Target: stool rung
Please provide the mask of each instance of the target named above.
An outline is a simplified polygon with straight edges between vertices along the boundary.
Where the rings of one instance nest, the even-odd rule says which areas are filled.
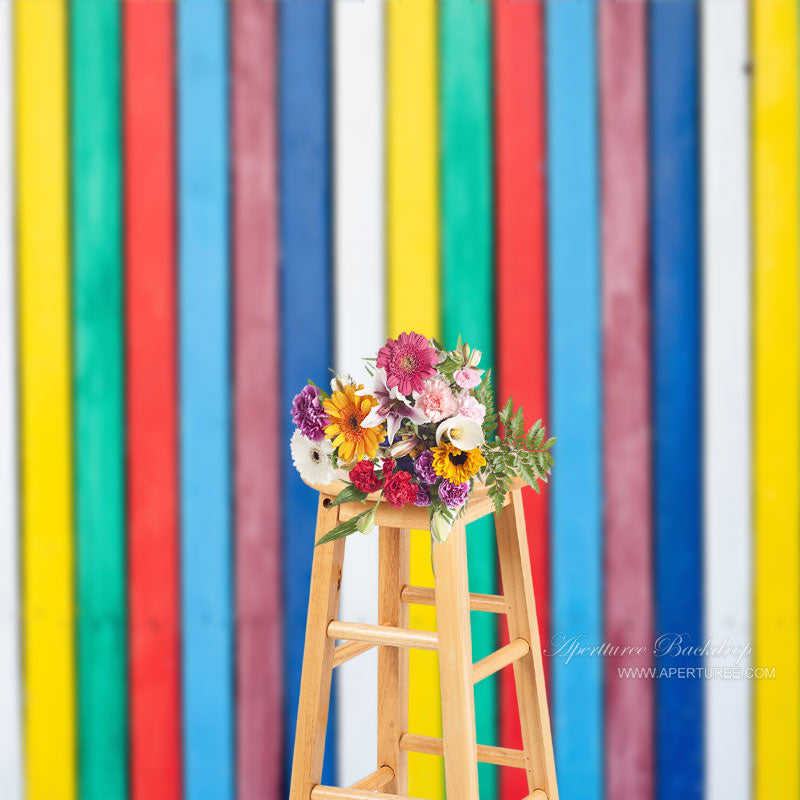
[[[526,769],[526,757],[523,751],[507,748],[477,744],[477,761],[503,766]],[[440,738],[405,733],[400,737],[400,749],[409,752],[414,752],[435,755],[444,755],[443,742]]]
[[[374,648],[374,644],[367,642],[348,641],[334,648],[333,667],[337,667],[345,663],[355,657]]]
[[[548,800],[547,793],[540,789],[538,789],[531,793],[522,800]]]
[[[470,593],[470,610],[501,614],[509,612],[505,597],[498,595]],[[401,600],[406,603],[425,605],[435,605],[435,594],[433,589],[415,586],[405,585],[401,591]]]
[[[316,785],[311,792],[311,800],[421,800],[420,798],[416,798],[391,794],[373,792]]]
[[[351,790],[374,791],[382,789],[395,778],[395,772],[389,765],[383,765],[374,772],[347,787]]]
[[[473,666],[473,683],[477,683],[528,654],[530,650],[529,643],[524,639],[518,638],[486,657],[477,662]]]
[[[327,631],[328,638],[364,642],[368,642],[375,645],[384,645],[400,647],[407,647],[430,650],[438,650],[438,638],[436,633],[427,631],[412,630],[390,626],[375,625],[335,621],[331,621],[328,626]]]

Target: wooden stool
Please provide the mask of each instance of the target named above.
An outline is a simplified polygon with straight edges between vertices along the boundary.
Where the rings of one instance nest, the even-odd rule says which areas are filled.
[[[407,798],[407,751],[443,755],[448,800],[479,800],[477,761],[526,769],[529,793],[523,800],[557,800],[558,793],[520,483],[508,496],[495,523],[504,596],[469,594],[465,525],[494,511],[484,488],[476,485],[466,513],[455,525],[446,542],[433,545],[435,589],[409,586],[410,529],[429,529],[428,509],[408,506],[398,511],[384,502],[378,504],[375,521],[379,528],[379,625],[366,625],[337,620],[345,542],[344,538],[317,547],[314,554],[290,792],[289,800],[398,800]],[[378,742],[376,771],[346,789],[320,785],[333,668],[378,645]],[[473,685],[508,665],[513,665],[524,750],[477,745]],[[439,652],[443,739],[408,733],[408,650],[410,646]],[[469,609],[507,615],[510,643],[473,665]],[[316,539],[367,508],[362,503],[331,504],[342,484],[316,488],[320,491]],[[438,633],[408,629],[408,603],[436,605]]]

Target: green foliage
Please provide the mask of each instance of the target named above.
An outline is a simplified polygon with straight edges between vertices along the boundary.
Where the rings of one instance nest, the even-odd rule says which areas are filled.
[[[318,540],[316,547],[351,534],[359,530],[359,522],[368,515],[374,515],[374,508],[370,508],[357,516],[338,525]]]
[[[504,499],[511,486],[513,477],[520,475],[535,491],[539,492],[538,481],[546,481],[554,463],[552,455],[548,452],[556,442],[555,438],[546,439],[546,430],[539,419],[525,434],[522,408],[514,409],[513,398],[510,398],[498,416],[504,430],[502,436],[486,443],[483,449],[483,453],[486,459],[485,480],[489,495],[492,499],[497,513],[502,509]]]
[[[457,516],[442,501],[436,492],[432,492],[431,496],[430,517],[433,518],[434,514],[440,514],[451,527]]]
[[[343,503],[357,501],[364,501],[368,494],[359,490],[353,484],[349,484],[343,489],[342,489],[330,505],[335,506]]]
[[[316,388],[320,391],[320,395],[324,400],[330,397],[329,393],[322,387],[317,384],[311,379],[307,379],[307,383],[312,386]]]
[[[495,406],[494,393],[492,385],[492,371],[490,367],[484,374],[481,384],[473,390],[474,395],[478,402],[482,404],[486,409],[486,413],[483,424],[483,431],[485,440],[489,442],[493,440],[497,429],[497,415]]]
[[[437,370],[451,380],[454,373],[463,367],[463,361],[453,357],[452,355],[448,354],[444,361],[437,365]]]
[[[360,529],[359,524],[360,522],[362,529],[368,521],[366,517],[371,514],[374,517],[375,508],[371,507],[355,517],[340,524],[322,537],[315,545],[318,546],[348,535]],[[367,493],[360,491],[352,484],[348,484],[336,497],[331,503],[331,507],[350,502],[364,502],[367,496]]]

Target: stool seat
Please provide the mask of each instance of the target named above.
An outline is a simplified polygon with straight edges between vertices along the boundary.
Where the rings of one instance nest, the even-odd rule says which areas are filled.
[[[410,585],[410,529],[429,529],[429,509],[410,505],[397,510],[374,494],[361,501],[333,505],[333,501],[346,484],[337,482],[312,488],[319,492],[316,541],[372,504],[379,529],[379,572],[378,625],[369,625],[337,619],[346,537],[316,545],[313,559],[303,665],[289,800],[425,800],[408,797],[407,752],[443,755],[447,796],[459,800],[479,800],[477,767],[478,761],[522,769],[526,772],[529,794],[519,800],[559,800],[521,490],[524,481],[516,480],[506,497],[495,524],[503,595],[470,594],[468,585],[466,524],[496,511],[485,485],[476,484],[464,514],[458,518],[445,542],[433,543],[434,588]],[[348,788],[320,785],[333,669],[373,648],[378,647],[378,742],[375,771]],[[523,744],[522,750],[477,744],[473,685],[509,665],[514,672]],[[408,730],[408,653],[410,648],[433,650],[439,654],[443,738],[425,737]],[[505,615],[509,643],[473,664],[470,622],[470,610]],[[437,611],[437,632],[409,629],[409,604],[434,605]]]
[[[407,506],[401,509],[394,509],[386,500],[380,500],[380,492],[375,492],[368,495],[365,500],[340,504],[339,522],[343,522],[356,516],[371,507],[376,507],[375,525],[391,527],[407,527],[418,530],[430,530],[430,517],[428,507]],[[462,521],[466,524],[494,512],[494,504],[488,493],[488,489],[481,481],[475,481]],[[333,499],[350,484],[338,481],[323,485],[305,482],[326,499],[329,507]],[[513,479],[509,492],[506,497],[505,505],[509,504],[512,492],[526,485],[524,480],[518,477]]]

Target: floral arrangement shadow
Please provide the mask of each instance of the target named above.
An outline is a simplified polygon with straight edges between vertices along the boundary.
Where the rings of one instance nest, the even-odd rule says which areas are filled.
[[[387,340],[374,357],[364,359],[374,386],[368,389],[348,376],[334,376],[329,392],[310,381],[294,399],[291,412],[296,428],[291,440],[292,459],[303,480],[312,485],[326,485],[338,479],[346,482],[333,504],[365,500],[374,493],[397,509],[409,504],[430,508],[430,530],[434,541],[445,541],[455,521],[463,514],[478,481],[484,484],[498,514],[514,479],[519,477],[539,492],[538,481],[546,481],[554,463],[550,450],[556,440],[548,437],[540,419],[526,431],[522,407],[515,410],[511,397],[498,414],[494,402],[491,371],[479,369],[482,354],[459,339],[455,349],[447,351],[437,341],[412,331]],[[375,506],[337,526],[316,543],[322,544],[358,531],[366,534],[374,528]]]

